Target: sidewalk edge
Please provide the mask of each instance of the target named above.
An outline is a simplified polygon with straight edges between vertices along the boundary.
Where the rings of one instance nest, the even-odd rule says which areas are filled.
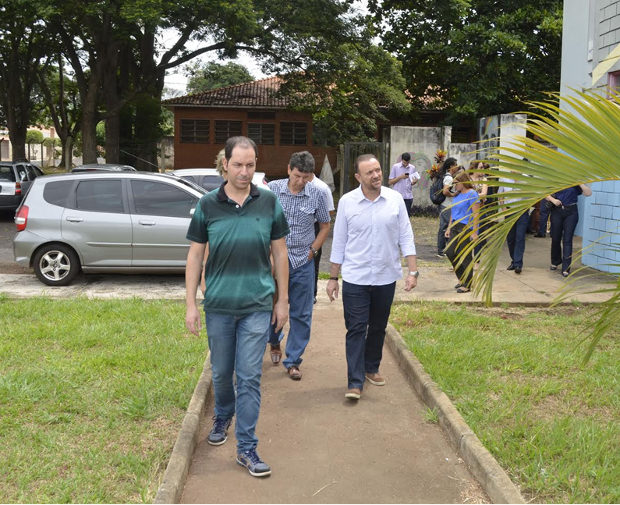
[[[198,381],[182,423],[181,429],[174,445],[172,453],[153,503],[158,504],[175,504],[179,502],[184,488],[192,458],[196,447],[200,426],[206,412],[205,406],[211,392],[212,382],[212,372],[210,364],[210,350],[206,357],[202,373]]]
[[[525,503],[524,499],[515,485],[488,450],[483,445],[468,425],[447,396],[424,370],[422,365],[408,348],[402,337],[392,325],[388,324],[386,332],[386,343],[395,358],[397,363],[418,395],[427,406],[437,412],[439,419],[439,423],[446,433],[450,441],[460,454],[474,476],[482,486],[493,503]]]

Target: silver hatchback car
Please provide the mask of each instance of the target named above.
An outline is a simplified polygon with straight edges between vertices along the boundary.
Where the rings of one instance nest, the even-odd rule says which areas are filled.
[[[39,177],[32,184],[15,217],[17,232],[14,241],[14,256],[17,263],[33,269],[41,282],[51,286],[62,286],[70,284],[79,272],[158,273],[184,272],[189,245],[186,235],[190,220],[199,199],[206,192],[203,188],[175,176],[142,172],[86,172],[77,174],[62,174]]]

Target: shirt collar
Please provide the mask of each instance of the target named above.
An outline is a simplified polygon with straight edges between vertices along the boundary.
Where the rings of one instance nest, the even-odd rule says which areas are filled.
[[[362,190],[361,184],[359,187],[354,190],[356,193],[356,200],[359,202],[366,200],[371,201],[366,198]],[[381,197],[385,198],[385,190],[388,189],[383,186],[381,186],[380,194],[378,198],[382,198]]]
[[[284,183],[279,186],[278,189],[278,193],[290,194],[294,196],[309,196],[309,194],[307,190],[308,186],[313,181],[309,181],[304,187],[301,191],[296,194],[293,194],[290,190],[288,186],[289,179],[283,179]]]
[[[224,188],[228,181],[224,181],[221,185],[218,191],[217,197],[219,201],[227,202],[229,198],[226,193]],[[260,197],[260,191],[257,186],[250,182],[250,190],[249,197],[254,198]]]

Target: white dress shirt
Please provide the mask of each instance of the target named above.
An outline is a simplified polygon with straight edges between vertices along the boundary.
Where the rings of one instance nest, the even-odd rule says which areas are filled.
[[[327,201],[328,207],[328,211],[331,212],[335,210],[334,202],[332,192],[329,186],[315,175],[312,180],[308,184],[313,185],[323,192]]]
[[[345,195],[340,199],[334,228],[330,262],[341,265],[342,279],[351,284],[380,286],[390,284],[403,277],[399,248],[403,256],[416,255],[413,233],[403,198],[398,192],[386,187],[381,187],[380,196],[372,202],[364,196],[361,186]]]

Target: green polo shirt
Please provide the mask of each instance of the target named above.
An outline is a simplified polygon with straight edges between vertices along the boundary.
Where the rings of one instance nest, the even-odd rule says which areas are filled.
[[[199,243],[209,243],[209,253],[206,266],[206,289],[204,303],[205,311],[216,313],[239,315],[272,310],[275,285],[271,271],[270,252],[271,241],[285,237],[289,232],[289,227],[283,211],[275,193],[251,185],[250,194],[242,206],[228,198],[224,190],[225,182],[219,189],[202,196],[197,205],[187,233],[187,240]]]

